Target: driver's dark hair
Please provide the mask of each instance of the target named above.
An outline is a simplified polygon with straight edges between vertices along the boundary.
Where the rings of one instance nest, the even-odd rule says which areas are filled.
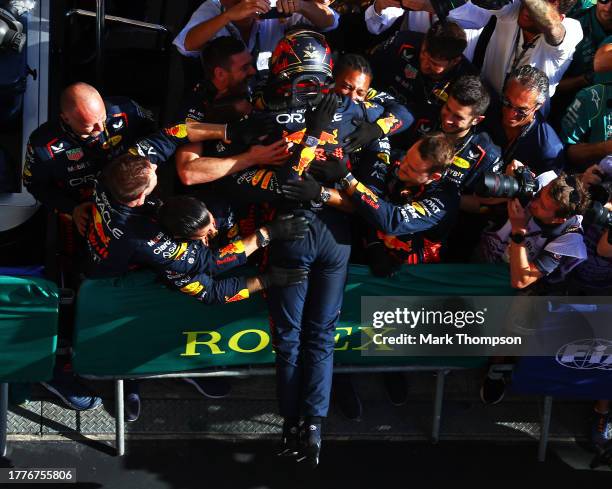
[[[178,195],[169,197],[158,210],[158,219],[160,224],[164,229],[168,233],[174,238],[185,239],[189,239],[195,235],[203,228],[209,225],[211,221],[211,216],[205,204],[200,200],[192,196]]]
[[[348,53],[340,57],[334,65],[333,74],[335,77],[347,70],[353,70],[364,74],[372,78],[373,76],[372,70],[369,62],[364,56],[352,53]]]

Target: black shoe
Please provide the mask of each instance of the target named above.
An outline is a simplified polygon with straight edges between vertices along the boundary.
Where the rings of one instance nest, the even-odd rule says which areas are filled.
[[[502,401],[505,395],[506,386],[506,382],[502,374],[493,373],[492,375],[490,372],[484,380],[480,390],[480,398],[485,405],[493,405]]]
[[[395,406],[400,406],[406,403],[408,399],[408,392],[406,380],[404,374],[400,372],[389,372],[383,374],[384,386],[390,401]]]
[[[183,378],[184,381],[194,386],[199,393],[208,398],[217,399],[227,397],[231,390],[231,384],[225,379],[218,377],[202,377],[198,378]]]
[[[276,455],[284,457],[294,457],[298,455],[300,446],[300,430],[299,421],[293,421],[284,420],[283,427],[280,450]]]
[[[304,423],[301,434],[301,446],[299,462],[305,461],[310,468],[315,468],[319,465],[321,446],[321,424]]]
[[[125,399],[124,408],[126,422],[135,422],[139,418],[141,410],[141,402],[139,394],[139,386],[137,381],[125,381],[125,391],[124,395]]]
[[[358,394],[355,389],[349,374],[345,374],[343,375],[334,376],[333,392],[334,390],[334,398],[337,404],[339,410],[347,419],[356,421],[361,419],[363,408],[362,403]]]

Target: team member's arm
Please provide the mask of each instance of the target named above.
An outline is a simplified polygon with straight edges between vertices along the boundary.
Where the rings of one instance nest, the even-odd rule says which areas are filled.
[[[565,36],[565,28],[562,23],[563,17],[558,11],[556,5],[545,0],[521,0],[529,12],[532,20],[543,33],[547,43],[553,46],[557,46],[561,44]]]
[[[272,287],[284,287],[301,283],[307,277],[307,271],[299,269],[285,269],[272,267],[268,272],[254,277],[239,276],[222,279],[215,279],[209,275],[204,273],[192,275],[165,271],[162,275],[163,279],[172,287],[209,305],[220,304],[226,304],[250,298],[250,294]]]
[[[177,150],[176,157],[177,173],[183,184],[190,185],[208,183],[257,165],[277,166],[282,164],[288,159],[287,144],[283,139],[269,145],[254,145],[248,151],[234,156],[222,157],[203,156],[202,143],[192,143],[182,146]]]
[[[184,45],[186,51],[198,51],[222,29],[232,22],[244,19],[256,13],[266,13],[271,9],[268,0],[242,0],[242,1],[218,15],[197,25],[190,29],[185,38]]]
[[[348,196],[331,187],[346,174],[348,170],[343,162],[331,157],[326,160],[315,160],[302,180],[287,181],[282,187],[284,196],[292,200],[303,201],[319,201],[344,212],[351,213],[355,210]],[[353,166],[355,174],[364,182],[378,195],[382,195],[385,190],[385,184],[390,164],[390,145],[386,137],[372,142],[367,149],[359,153],[359,158],[353,158]]]
[[[337,25],[337,17],[332,9],[325,4],[317,1],[295,0],[278,0],[276,7],[279,12],[290,14],[299,13],[314,26],[322,30],[326,30]]]
[[[129,151],[144,157],[154,164],[159,164],[168,161],[175,153],[178,147],[191,142],[199,142],[209,140],[238,141],[244,144],[252,144],[253,140],[261,136],[262,132],[267,130],[270,126],[269,121],[259,121],[244,119],[238,122],[227,124],[214,124],[189,120],[165,127],[144,138],[139,139]]]
[[[365,110],[365,119],[353,119],[352,124],[357,127],[350,135],[345,138],[343,142],[348,144],[344,147],[345,152],[350,153],[354,152],[378,139],[388,135],[398,134],[409,127],[414,123],[414,118],[411,112],[404,106],[398,103],[395,98],[383,92],[376,92],[370,89],[367,101],[363,102]]]
[[[367,28],[369,32],[376,35],[386,30],[400,17],[405,13],[398,0],[376,0],[365,10],[365,20]]]
[[[355,207],[356,211],[361,215],[371,224],[386,234],[395,235],[412,234],[430,229],[435,226],[446,217],[450,201],[454,198],[459,199],[458,195],[454,196],[442,194],[437,197],[427,198],[404,205],[394,205],[377,196],[369,189],[355,179],[346,191]]]
[[[383,115],[377,118],[376,122],[381,128],[384,134],[388,136],[398,134],[411,127],[415,120],[414,115],[409,111],[407,107],[401,104],[391,95],[385,92],[380,92],[370,89],[367,100],[383,107],[384,111]]]

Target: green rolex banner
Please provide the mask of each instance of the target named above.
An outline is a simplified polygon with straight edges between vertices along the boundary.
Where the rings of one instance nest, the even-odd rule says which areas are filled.
[[[56,285],[42,278],[24,277],[0,276],[0,381],[5,382],[45,381],[52,377],[57,339],[59,296]]]
[[[135,272],[118,279],[88,280],[83,283],[78,294],[74,344],[74,370],[83,375],[126,377],[130,375],[150,375],[216,367],[272,364],[274,360],[265,301],[258,295],[250,299],[226,305],[208,306],[184,294],[169,290],[158,282],[151,272]],[[362,331],[368,332],[368,327],[361,324],[361,297],[366,296],[454,295],[513,295],[506,265],[423,265],[406,267],[392,279],[379,279],[371,275],[366,267],[353,265],[350,269],[341,317],[336,330],[335,363],[355,365],[431,365],[472,366],[483,361],[479,358],[435,358],[365,357],[360,354],[367,345],[361,342]]]

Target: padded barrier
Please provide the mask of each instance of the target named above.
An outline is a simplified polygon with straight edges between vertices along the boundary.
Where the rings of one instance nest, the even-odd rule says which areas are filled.
[[[152,375],[218,367],[270,364],[274,362],[265,302],[259,294],[247,300],[221,306],[207,306],[189,296],[168,289],[157,281],[151,272],[139,271],[115,279],[87,280],[82,284],[77,297],[73,367],[80,375],[126,377],[133,375]],[[345,290],[344,304],[336,336],[336,363],[348,365],[407,365],[473,367],[482,365],[486,359],[465,357],[449,358],[365,357],[361,355],[360,313],[362,296],[443,295],[513,295],[506,265],[428,265],[408,266],[391,279],[379,279],[370,275],[367,267],[352,265]]]
[[[577,305],[559,309],[541,325],[536,334],[540,342],[544,343],[550,338],[557,338],[555,348],[559,350],[555,357],[521,357],[514,368],[512,379],[512,390],[521,394],[549,395],[558,398],[587,399],[612,399],[612,342],[606,339],[597,338],[595,322],[599,325],[609,324],[612,316],[612,305],[589,306]]]
[[[0,382],[29,382],[50,380],[53,372],[57,339],[59,299],[57,286],[46,279],[35,277],[0,276]]]

